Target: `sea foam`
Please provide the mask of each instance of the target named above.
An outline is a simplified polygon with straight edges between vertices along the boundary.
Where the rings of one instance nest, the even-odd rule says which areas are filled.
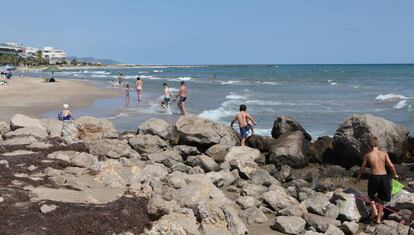
[[[390,94],[382,95],[382,94],[377,96],[375,99],[376,100],[386,101],[389,100],[403,100],[409,98],[402,95],[396,94],[392,94],[392,93]]]

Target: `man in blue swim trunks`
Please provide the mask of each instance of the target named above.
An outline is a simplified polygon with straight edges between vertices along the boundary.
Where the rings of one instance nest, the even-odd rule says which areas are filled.
[[[164,98],[161,104],[162,107],[166,109],[167,113],[171,114],[170,109],[170,103],[171,97],[172,95],[167,83],[163,83],[163,92]]]
[[[253,124],[254,125],[256,125],[254,118],[253,118],[246,112],[247,108],[246,106],[242,104],[239,109],[240,111],[234,118],[231,123],[231,127],[233,127],[234,122],[238,122],[240,128],[241,142],[241,146],[243,146],[245,145],[245,141],[251,134],[251,128],[249,124],[248,124],[250,120]]]

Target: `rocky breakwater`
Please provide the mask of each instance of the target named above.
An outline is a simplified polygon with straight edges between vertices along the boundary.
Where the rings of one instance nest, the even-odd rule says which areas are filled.
[[[360,223],[368,218],[367,207],[353,197],[357,192],[335,183],[336,176],[352,177],[352,170],[347,170],[339,166],[326,164],[326,159],[332,154],[332,159],[340,159],[329,138],[312,142],[309,134],[293,119],[286,117],[276,118],[273,137],[253,136],[247,140],[250,147],[237,146],[240,140],[238,134],[231,128],[200,117],[181,117],[174,125],[160,119],[152,119],[140,124],[134,134],[123,134],[118,132],[110,121],[84,116],[75,121],[64,123],[54,120],[40,120],[16,114],[8,123],[0,122],[0,212],[2,216],[0,231],[6,234],[27,233],[92,234],[270,234],[276,232],[290,234],[356,234],[363,231],[369,234],[379,234],[390,231],[407,232],[408,227],[395,221],[404,219],[399,215],[391,216],[380,228]],[[414,207],[413,193],[408,192],[393,201],[395,208],[401,209]],[[333,180],[324,182],[315,180],[315,176]]]

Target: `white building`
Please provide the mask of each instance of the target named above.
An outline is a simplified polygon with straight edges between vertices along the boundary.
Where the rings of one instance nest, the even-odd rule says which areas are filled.
[[[39,48],[31,47],[24,47],[23,52],[23,57],[35,57],[38,51],[40,51],[40,49]]]
[[[52,47],[44,47],[42,51],[43,53],[43,57],[49,59],[49,63],[52,64],[60,63],[66,60],[66,54],[63,50],[55,49]]]

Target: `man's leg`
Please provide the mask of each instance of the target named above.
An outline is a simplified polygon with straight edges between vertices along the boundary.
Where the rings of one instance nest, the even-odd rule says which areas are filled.
[[[376,208],[377,206],[378,215],[377,213],[376,223],[379,224],[381,223],[381,217],[383,213],[383,206],[381,204],[377,204]]]
[[[185,115],[186,115],[186,113],[185,102],[182,102],[182,114]]]
[[[245,140],[247,139],[243,137],[242,139],[241,137],[241,146],[244,146],[245,144]]]

